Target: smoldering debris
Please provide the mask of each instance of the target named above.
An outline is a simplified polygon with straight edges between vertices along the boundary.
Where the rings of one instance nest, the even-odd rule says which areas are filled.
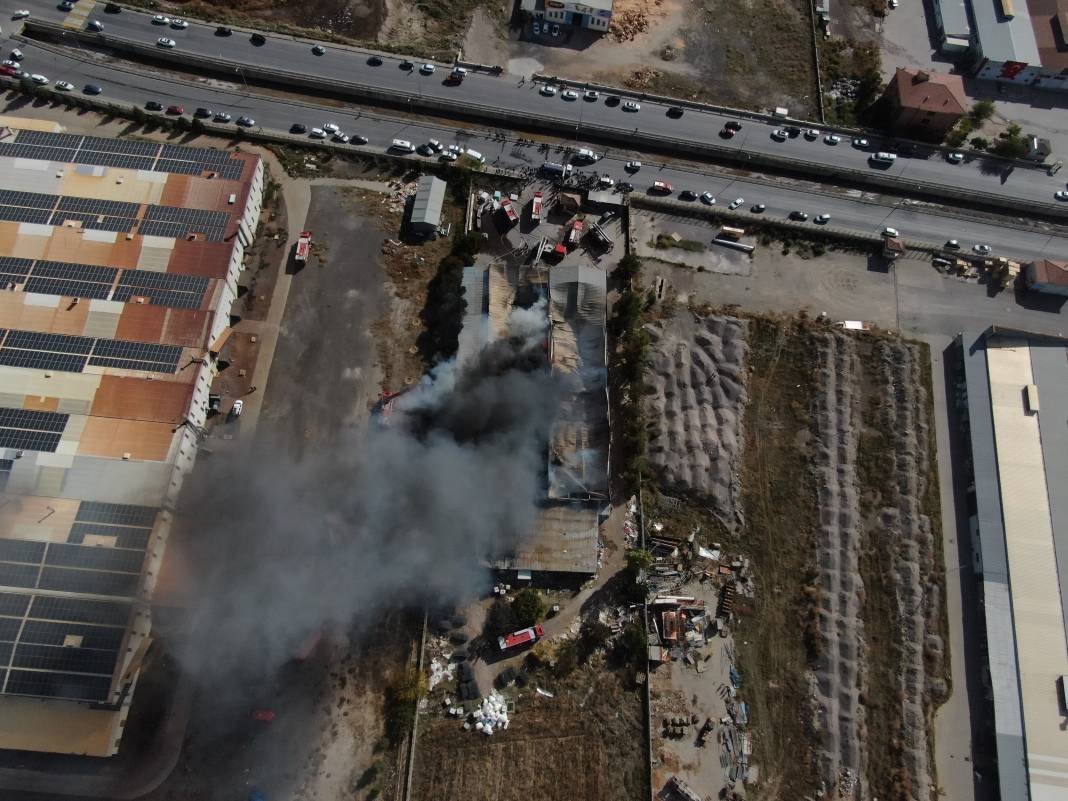
[[[261,436],[256,447],[204,461],[183,494],[180,522],[191,545],[199,598],[179,658],[204,679],[239,674],[253,653],[259,670],[284,663],[308,634],[330,622],[344,627],[372,622],[381,609],[458,602],[490,586],[485,560],[508,550],[534,526],[537,500],[544,495],[545,443],[561,389],[547,366],[542,344],[525,331],[522,335],[499,339],[463,370],[444,364],[396,405],[388,426],[368,425],[317,449],[307,448],[300,462]]]

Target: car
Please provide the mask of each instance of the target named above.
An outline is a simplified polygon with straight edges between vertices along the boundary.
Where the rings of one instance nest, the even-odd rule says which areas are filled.
[[[463,155],[464,151],[465,150],[463,146],[456,144],[448,146],[448,152],[454,153],[458,156]]]
[[[71,91],[75,88],[73,84],[67,81],[63,80],[58,80],[54,85],[56,90],[65,91]],[[10,66],[6,61],[4,66]]]
[[[623,110],[627,112],[636,112],[640,111],[641,106],[638,102],[634,101],[627,101],[622,104]]]
[[[829,134],[824,138],[824,142],[828,145],[834,146],[841,142],[841,137],[835,134]]]
[[[12,50],[9,56],[10,60],[18,62],[22,60],[24,56],[21,50],[16,48]]]
[[[16,69],[20,67],[19,62],[11,59],[7,59],[2,62],[2,66]]]
[[[889,238],[895,238],[900,236],[899,231],[895,228],[887,226],[881,231],[881,236]]]
[[[11,18],[14,20],[24,19],[30,16],[30,11],[25,9],[21,9],[14,11]]]
[[[608,107],[614,107],[620,104],[621,100],[618,96],[608,95],[605,100],[605,105]]]
[[[26,74],[21,69],[4,65],[0,65],[0,74],[21,78]]]
[[[616,184],[616,188],[618,192],[625,193],[629,193],[634,191],[634,186],[631,182],[621,181]]]
[[[866,149],[870,146],[870,142],[865,138],[858,137],[854,137],[851,142],[851,144],[854,148],[861,149]]]
[[[410,71],[414,69],[414,63],[409,60],[405,59],[399,63],[399,69],[406,71]]]
[[[689,190],[682,190],[679,194],[679,199],[685,201],[693,201],[697,199],[698,195],[695,191]]]
[[[213,119],[215,122],[226,123],[231,121],[232,117],[229,113],[223,112],[219,112],[214,115]]]
[[[899,0],[888,0],[888,7],[891,9],[897,9],[899,5]]]
[[[954,151],[946,154],[946,160],[951,163],[956,164],[960,164],[964,159],[964,155],[960,152]]]
[[[167,37],[160,37],[157,41],[157,45],[161,47],[168,48],[174,48],[176,44],[175,40]]]
[[[307,128],[305,124],[299,123],[295,123],[291,125],[290,132],[292,134],[303,134],[307,132]]]
[[[949,250],[959,250],[961,246],[960,247],[959,241],[955,239],[952,239],[947,241],[943,247]]]
[[[429,75],[435,73],[435,67],[433,64],[425,63],[420,66],[419,70],[420,74],[425,75]]]
[[[375,66],[373,67],[381,66],[383,62],[382,58],[376,55],[373,55],[368,58],[366,63],[370,66]]]
[[[257,33],[253,33],[250,37],[250,42],[255,46],[263,46],[267,42],[266,38],[263,34]]]
[[[45,76],[41,74],[31,74],[30,77],[33,82],[38,85],[46,85],[49,83],[49,79]]]
[[[568,89],[561,92],[561,98],[568,101],[573,101],[578,99],[578,93],[573,90]]]
[[[236,121],[236,125],[244,127],[255,127],[255,121],[253,118],[246,116],[240,116]]]
[[[541,26],[539,21],[534,21],[532,25],[532,29],[533,35],[537,36],[541,34]]]
[[[273,720],[275,716],[273,712],[269,710],[257,710],[252,714],[255,719],[267,722]],[[238,399],[234,401],[230,411],[230,415],[235,418],[240,417],[243,410],[244,403],[242,399]]]
[[[171,19],[166,16],[161,14],[157,14],[151,19],[152,24],[161,25],[168,25],[171,23]]]
[[[766,209],[766,205],[762,203],[757,203],[752,206],[750,210],[753,213],[763,213]]]
[[[151,100],[146,102],[145,109],[149,111],[163,111],[163,105],[157,101]]]
[[[770,135],[771,139],[781,142],[784,141],[789,137],[786,131],[782,129],[776,129]]]
[[[350,135],[350,139],[349,143],[355,145],[366,145],[369,141],[367,137],[361,135],[355,134]]]
[[[979,255],[989,255],[992,251],[991,245],[983,244],[975,244],[972,249],[975,253]]]
[[[105,13],[116,14],[122,12],[122,7],[118,3],[112,2],[107,2],[105,5]]]
[[[94,96],[102,94],[102,87],[98,85],[94,84],[86,84],[83,89],[83,93],[87,95]]]
[[[739,121],[735,120],[730,120],[725,123],[724,128],[732,131],[736,133],[742,129],[742,125]]]
[[[321,56],[326,55],[326,48],[321,45],[312,45],[312,56]]]
[[[558,24],[554,24],[552,27],[551,34],[554,37],[559,37],[561,30]]]
[[[825,213],[820,213],[815,219],[815,223],[820,224],[827,224],[830,220],[830,215]]]
[[[595,102],[599,97],[599,92],[595,90],[586,90],[583,95],[583,99],[590,102]]]
[[[416,148],[416,152],[420,155],[427,157],[434,155],[433,147],[432,149],[429,144],[422,144]]]
[[[349,144],[350,138],[347,134],[340,132],[335,133],[332,139],[335,142],[343,144]]]
[[[803,135],[806,140],[811,141],[818,139],[820,135],[820,131],[818,129],[810,128],[804,131]]]
[[[451,151],[446,151],[440,155],[440,160],[447,162],[453,162],[459,159],[459,154]]]
[[[706,191],[701,194],[700,200],[707,205],[713,205],[716,203],[716,199],[711,192]]]
[[[1068,191],[1060,190],[1054,193],[1055,199],[1059,201],[1068,201]]]
[[[789,126],[784,126],[782,130],[791,138],[795,138],[801,135],[802,130],[800,127],[793,125],[787,125]]]
[[[657,180],[659,181],[654,181],[650,189],[651,192],[659,194],[671,194],[673,187],[667,182]]]
[[[180,105],[173,104],[167,107],[166,112],[169,115],[184,115],[184,108]]]
[[[684,115],[684,108],[674,106],[669,108],[666,114],[669,118],[677,119]]]
[[[441,153],[444,149],[444,145],[439,141],[435,139],[430,139],[427,144],[435,153]]]
[[[94,32],[99,32],[103,31],[104,27],[102,23],[97,20],[90,20],[87,24],[87,30]]]
[[[340,130],[340,126],[332,122],[322,124],[321,129],[327,133],[333,134],[336,133]]]
[[[540,94],[547,97],[556,96],[556,88],[550,85],[546,84],[541,86],[540,90]]]
[[[69,0],[63,0],[63,2],[59,3],[59,9],[63,11],[72,11],[74,8],[74,3]]]
[[[642,161],[633,160],[629,161],[625,164],[625,170],[632,173],[636,172],[640,170],[642,166]]]
[[[601,176],[598,180],[598,185],[605,188],[612,188],[615,184],[615,180],[608,176]]]
[[[729,139],[734,137],[737,132],[733,129],[725,126],[719,133],[720,137],[725,139]]]
[[[741,206],[744,202],[744,198],[739,197],[730,203],[728,207],[730,210],[734,210]]]
[[[194,112],[194,118],[206,119],[212,117],[214,113],[212,110],[204,107],[197,107]]]
[[[231,36],[233,32],[231,28],[226,26],[217,26],[215,31],[215,35],[222,37],[227,37]]]
[[[807,221],[809,215],[805,212],[798,210],[794,210],[789,213],[789,219],[802,222]]]
[[[181,18],[172,18],[170,25],[173,29],[183,30],[188,28],[188,22]]]

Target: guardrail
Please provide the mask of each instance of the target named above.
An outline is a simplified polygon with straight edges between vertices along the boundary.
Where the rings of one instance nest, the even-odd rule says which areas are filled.
[[[445,99],[348,81],[326,80],[313,76],[210,56],[171,50],[103,33],[66,29],[55,23],[30,19],[24,28],[56,41],[68,38],[95,46],[135,53],[153,61],[177,64],[187,70],[192,67],[217,75],[240,76],[267,84],[310,89],[320,94],[370,99],[390,107],[439,111],[449,116],[499,124],[503,121],[521,130],[540,130],[557,135],[565,129],[592,141],[608,142],[646,151],[671,153],[686,157],[735,162],[748,169],[767,168],[787,173],[817,176],[822,183],[836,179],[846,184],[877,187],[917,196],[947,199],[981,208],[1022,212],[1042,218],[1068,219],[1068,207],[989,194],[951,186],[911,181],[894,176],[784,157],[772,154],[747,153],[712,142],[696,142],[587,123],[577,126],[574,121],[542,112],[536,115],[473,103],[465,99]],[[605,91],[716,111],[714,106],[617,90],[612,87],[601,87]],[[731,115],[766,120],[776,119],[754,113],[730,110]],[[551,79],[563,85],[596,87],[598,85]],[[544,76],[536,76],[537,80],[550,81]]]

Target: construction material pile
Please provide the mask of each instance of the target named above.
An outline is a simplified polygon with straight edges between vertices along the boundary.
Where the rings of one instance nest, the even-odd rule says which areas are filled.
[[[497,730],[506,730],[510,724],[505,700],[500,693],[493,691],[483,700],[481,704],[471,715],[474,729],[490,737]]]

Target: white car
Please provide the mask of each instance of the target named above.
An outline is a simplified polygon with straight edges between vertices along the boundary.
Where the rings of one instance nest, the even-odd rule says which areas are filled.
[[[12,15],[12,20],[17,20],[26,18],[30,16],[30,11],[25,9],[20,9],[15,11]]]
[[[700,196],[700,200],[707,205],[715,205],[716,199],[711,192],[705,191]]]
[[[859,149],[864,149],[868,148],[870,144],[868,140],[864,138],[854,138],[852,141],[852,147]]]
[[[890,9],[897,9],[899,5],[899,0],[888,0],[888,5]]]
[[[900,236],[899,232],[896,228],[890,227],[885,227],[881,233],[881,236],[891,238],[895,238]]]
[[[983,255],[989,255],[992,251],[991,246],[984,244],[977,244],[973,246],[973,250],[976,254]]]
[[[830,221],[830,215],[825,213],[817,215],[814,221],[817,224],[825,224]]]
[[[578,93],[572,90],[566,90],[561,93],[561,98],[569,101],[573,101],[578,99]]]
[[[837,135],[833,134],[829,134],[824,138],[824,142],[829,145],[835,146],[841,142],[841,137]]]
[[[734,210],[741,206],[744,202],[744,198],[739,197],[730,203],[728,208],[731,210]]]
[[[181,18],[173,18],[170,23],[171,27],[176,29],[183,30],[188,28],[188,22]]]
[[[632,173],[639,171],[643,164],[639,161],[635,160],[633,161],[628,161],[625,165],[625,170]]]
[[[951,163],[956,164],[960,163],[964,160],[964,156],[962,153],[954,151],[956,152],[951,152],[946,155],[946,160]]]
[[[594,90],[586,90],[583,96],[586,101],[596,101],[599,97],[598,91]]]
[[[442,153],[440,157],[441,160],[447,162],[452,162],[456,161],[459,157],[459,155],[451,151],[447,151]]]
[[[62,91],[71,91],[75,89],[74,85],[69,82],[62,80],[55,82],[55,89]]]
[[[45,76],[41,74],[31,74],[31,79],[35,84],[40,85],[46,85],[49,83],[49,79]]]
[[[333,137],[333,141],[344,144],[348,144],[350,140],[350,136],[340,131],[335,133]]]
[[[556,88],[550,85],[543,85],[540,89],[540,93],[544,96],[554,96],[556,93]]]
[[[156,15],[152,18],[152,23],[159,25],[168,25],[171,23],[171,19],[164,15],[160,14]]]
[[[158,46],[166,48],[174,48],[176,44],[174,40],[167,37],[160,37],[157,41]]]
[[[601,176],[598,181],[598,185],[602,187],[609,188],[613,187],[615,184],[615,180],[608,176]]]
[[[324,139],[326,136],[326,132],[321,128],[312,128],[309,133],[309,137],[315,139]]]
[[[2,62],[3,66],[8,68],[17,69],[21,66],[19,62],[11,59],[7,59]]]
[[[781,142],[786,140],[789,137],[786,131],[782,129],[776,129],[770,135],[773,140]]]
[[[805,139],[809,141],[813,141],[819,138],[820,134],[819,130],[810,128],[805,130],[803,135]]]
[[[340,129],[339,125],[330,122],[322,124],[321,129],[327,133],[332,134],[337,133]]]
[[[1056,200],[1061,201],[1068,201],[1068,191],[1061,190],[1056,192],[1055,192],[1054,196]]]
[[[636,112],[640,111],[641,105],[634,101],[625,101],[622,106],[623,110],[629,112]]]
[[[425,63],[420,66],[419,72],[424,75],[429,75],[435,73],[435,66],[429,63]]]
[[[242,413],[243,409],[243,399],[236,399],[231,408],[230,415],[235,418],[240,417]]]
[[[435,153],[440,153],[443,151],[444,147],[441,142],[435,139],[430,139],[427,144]]]

